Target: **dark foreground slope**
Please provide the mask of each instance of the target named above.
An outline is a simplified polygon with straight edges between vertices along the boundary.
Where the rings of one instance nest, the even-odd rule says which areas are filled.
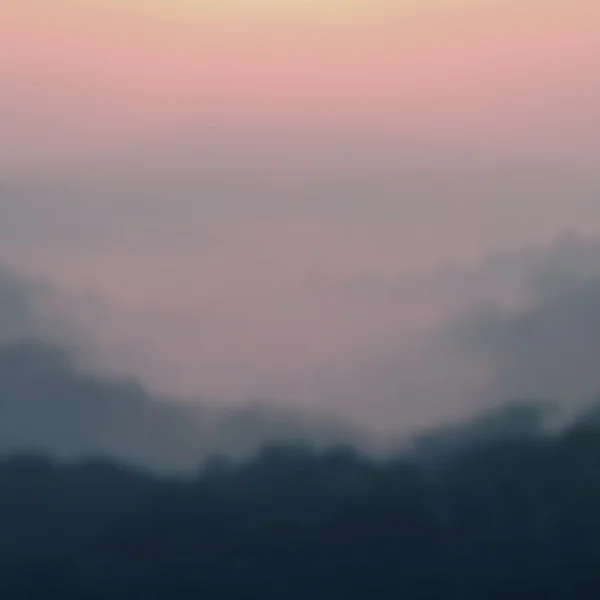
[[[222,600],[361,599],[565,599],[598,597],[600,589],[600,433],[580,427],[556,436],[522,436],[478,446],[434,471],[406,458],[379,463],[346,449],[313,452],[305,448],[270,448],[243,465],[213,464],[193,479],[166,479],[102,462],[60,466],[44,458],[11,458],[0,464],[0,597],[10,599],[218,599]]]

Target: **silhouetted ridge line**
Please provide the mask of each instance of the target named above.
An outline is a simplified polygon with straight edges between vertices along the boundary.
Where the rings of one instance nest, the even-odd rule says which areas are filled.
[[[213,462],[192,478],[166,478],[100,460],[61,466],[51,459],[22,456],[0,461],[0,593],[12,600],[49,598],[155,598],[267,599],[294,598],[362,599],[366,597],[422,599],[541,598],[548,600],[594,597],[600,590],[597,566],[600,560],[600,430],[589,427],[584,431],[573,428],[543,436],[525,436],[487,442],[447,463],[434,473],[407,455],[379,461],[350,448],[319,450],[306,445],[268,447],[244,463]]]

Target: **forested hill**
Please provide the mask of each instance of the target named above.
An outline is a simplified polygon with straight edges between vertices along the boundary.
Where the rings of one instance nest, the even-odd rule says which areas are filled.
[[[165,478],[102,461],[61,465],[43,457],[8,457],[0,464],[0,596],[12,600],[62,599],[275,600],[427,599],[434,600],[507,599],[548,600],[598,597],[600,590],[600,431],[582,421],[557,435],[520,434],[478,444],[433,468],[415,456],[379,462],[348,449],[312,450],[307,447],[270,447],[244,464],[213,463],[196,476],[187,479]]]

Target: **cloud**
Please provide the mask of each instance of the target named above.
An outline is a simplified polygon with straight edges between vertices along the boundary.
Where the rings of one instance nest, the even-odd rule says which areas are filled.
[[[5,343],[24,338],[41,337],[47,339],[59,340],[64,343],[76,343],[76,329],[61,312],[59,308],[59,296],[52,286],[42,281],[28,279],[20,277],[13,269],[0,264],[0,342]]]
[[[2,339],[11,339],[25,334],[29,334],[32,328],[35,329],[35,325],[32,326],[33,317],[31,309],[27,286],[22,282],[7,268],[0,268],[0,335]]]
[[[356,421],[381,431],[407,433],[445,421],[460,420],[468,415],[515,400],[557,401],[566,412],[573,412],[600,395],[598,356],[600,343],[600,240],[567,234],[551,244],[508,253],[499,253],[483,260],[478,268],[449,270],[421,279],[418,294],[416,281],[407,286],[417,297],[437,299],[446,310],[439,310],[438,318],[431,326],[413,329],[390,327],[389,335],[305,376],[313,381],[312,398],[325,398],[341,412],[353,415]],[[398,285],[395,292],[401,297],[403,288]]]
[[[0,272],[0,453],[40,452],[63,459],[103,456],[115,458],[130,464],[159,469],[193,469],[211,455],[221,453],[233,456],[244,456],[270,441],[295,439],[308,440],[321,444],[369,439],[339,419],[330,419],[253,402],[238,409],[220,406],[198,400],[193,403],[154,395],[132,377],[110,375],[86,365],[93,358],[98,359],[97,348],[81,346],[91,339],[83,335],[74,337],[77,327],[63,328],[64,316],[47,309],[53,306],[44,299],[53,299],[52,288],[22,279],[10,270],[2,268]],[[77,344],[65,345],[67,339],[75,339]]]
[[[571,163],[555,167],[539,164],[500,164],[488,158],[473,162],[470,153],[462,165],[444,166],[442,159],[403,161],[399,142],[379,145],[372,139],[345,137],[319,149],[317,137],[300,149],[291,138],[267,142],[257,135],[232,135],[216,165],[206,158],[212,137],[202,145],[193,134],[186,152],[176,141],[155,144],[156,158],[132,151],[120,169],[104,166],[52,175],[6,176],[0,207],[0,250],[6,261],[23,271],[51,279],[63,291],[103,298],[104,308],[88,299],[68,311],[83,319],[105,343],[136,360],[129,365],[154,386],[164,391],[222,396],[305,396],[298,382],[305,372],[340,358],[350,360],[362,347],[382,345],[414,323],[426,325],[464,300],[466,283],[461,272],[491,251],[509,251],[527,244],[546,244],[563,228],[598,234],[597,172]],[[433,291],[420,274],[454,264],[455,276],[449,267]],[[263,159],[244,165],[245,157],[253,157],[252,142],[272,148]],[[290,166],[297,157],[295,168],[285,169],[275,158],[287,151]]]
[[[463,344],[474,352],[484,356],[493,366],[489,390],[496,398],[517,397],[551,398],[574,404],[589,401],[600,395],[600,256],[599,242],[568,237],[553,247],[536,269],[530,282],[530,300],[520,310],[505,310],[492,306],[475,311],[462,321],[460,330]]]
[[[322,442],[350,441],[374,448],[373,434],[403,436],[449,421],[460,421],[470,415],[519,399],[557,401],[570,412],[576,412],[600,395],[600,377],[597,363],[600,346],[600,240],[571,236],[560,237],[553,245],[491,256],[475,270],[448,270],[395,283],[376,280],[358,281],[352,293],[400,298],[412,293],[418,299],[441,302],[430,326],[411,329],[403,324],[363,346],[359,345],[306,371],[281,388],[283,393],[258,402],[248,394],[240,404],[204,399],[182,401],[154,393],[127,374],[144,363],[140,345],[103,347],[77,324],[85,310],[141,332],[144,328],[155,342],[172,334],[176,357],[184,355],[192,349],[176,346],[182,336],[169,330],[177,321],[174,314],[120,312],[109,304],[85,307],[87,298],[76,299],[22,279],[6,268],[0,275],[0,388],[2,417],[0,427],[0,450],[38,449],[65,458],[98,454],[114,456],[131,463],[163,468],[194,468],[202,458],[217,451],[241,456],[274,439],[307,439]],[[71,311],[76,324],[63,328]],[[178,322],[182,331],[191,325],[183,319]],[[191,354],[190,365],[199,359]]]

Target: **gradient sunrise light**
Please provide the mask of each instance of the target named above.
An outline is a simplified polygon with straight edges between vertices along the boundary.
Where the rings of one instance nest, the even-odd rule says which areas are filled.
[[[34,130],[46,140],[45,128],[62,121],[67,130],[81,117],[80,137],[95,124],[125,137],[131,130],[177,128],[191,123],[270,124],[349,124],[360,127],[375,122],[386,129],[420,128],[427,137],[432,126],[443,135],[451,121],[492,109],[503,131],[503,112],[513,101],[525,106],[541,96],[532,89],[550,73],[553,81],[576,76],[569,64],[583,62],[590,73],[596,70],[598,7],[584,1],[446,0],[225,0],[157,0],[148,3],[141,0],[48,0],[30,3],[6,0],[0,22],[0,82],[5,93],[7,120],[15,129],[22,118],[26,120],[16,133]],[[401,7],[419,18],[374,18]],[[29,112],[21,98],[46,98]],[[359,16],[350,27],[340,27],[349,15]],[[525,116],[538,119],[539,110]],[[462,128],[465,135],[474,127]]]
[[[45,5],[27,5],[26,10],[54,9],[94,11],[100,13],[133,14],[165,18],[178,17],[191,20],[213,17],[270,19],[274,17],[293,18],[305,16],[316,19],[331,16],[338,17],[375,14],[386,15],[406,15],[439,11],[447,12],[466,7],[476,8],[500,5],[515,4],[515,0],[219,0],[83,0],[57,0]]]
[[[442,297],[426,302],[403,278],[448,264],[472,264],[490,253],[549,241],[563,230],[598,234],[598,157],[600,153],[600,2],[594,0],[101,0],[0,0],[0,184],[0,254],[12,267],[52,280],[62,290],[97,294],[116,309],[110,318],[99,315],[99,334],[147,366],[131,368],[163,389],[226,396],[328,397],[328,385],[314,387],[312,373],[333,362],[342,366],[387,345],[410,322],[423,323],[446,306]],[[356,394],[354,383],[343,380],[339,385]],[[145,349],[159,357],[145,364]]]

